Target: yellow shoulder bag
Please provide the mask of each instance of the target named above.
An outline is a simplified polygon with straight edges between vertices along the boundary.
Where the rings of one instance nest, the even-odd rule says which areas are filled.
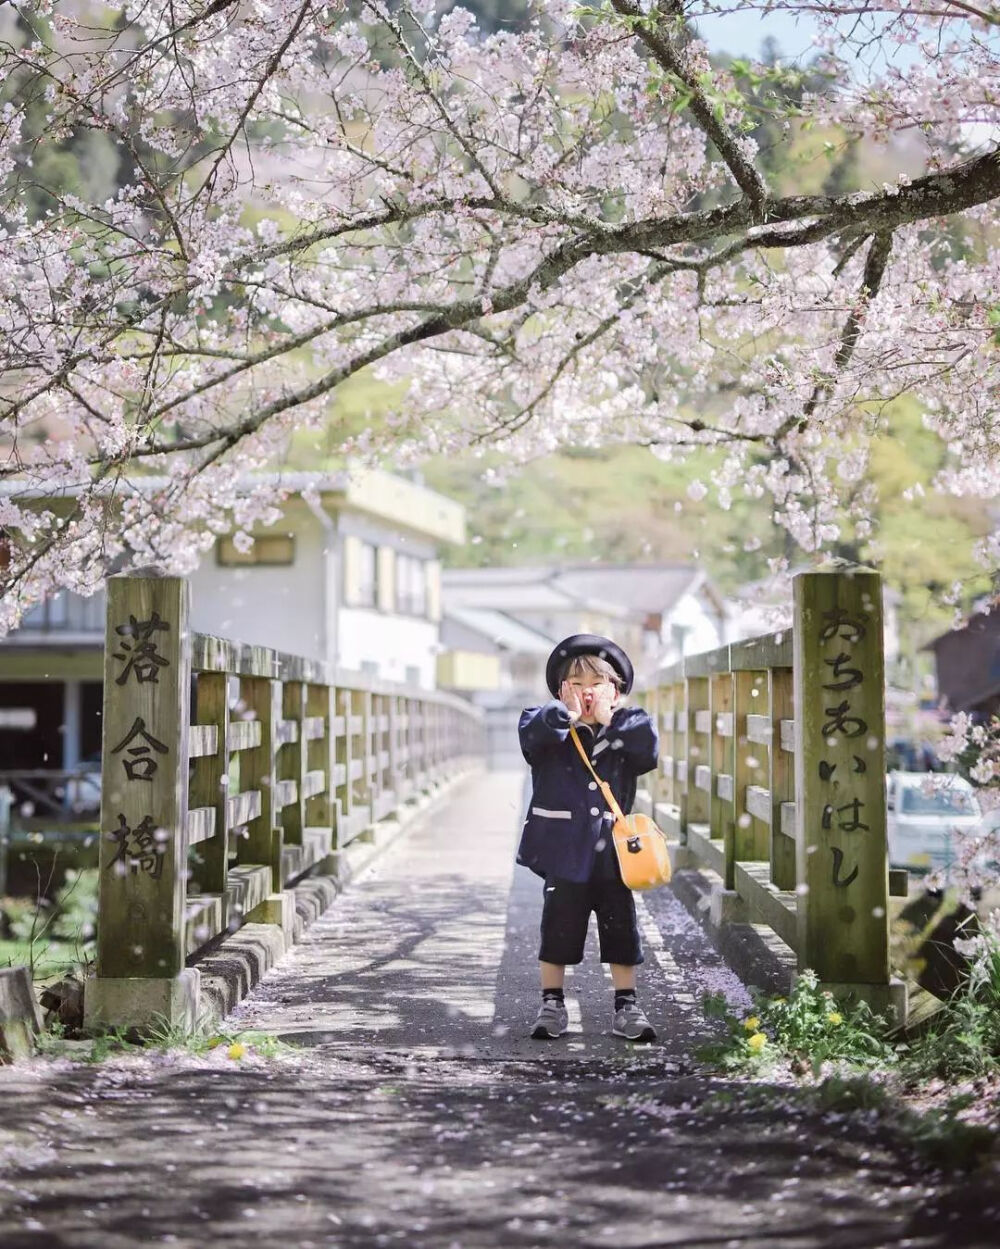
[[[609,785],[598,776],[580,740],[575,728],[571,726],[570,733],[577,750],[601,791],[615,818],[613,829],[613,841],[624,885],[630,889],[639,891],[653,889],[669,883],[672,874],[665,836],[652,819],[644,814],[624,815]]]

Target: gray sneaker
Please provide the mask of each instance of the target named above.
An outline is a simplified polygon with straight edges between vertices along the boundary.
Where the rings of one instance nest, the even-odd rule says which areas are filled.
[[[656,1033],[642,1009],[635,1002],[630,1002],[615,1012],[613,1019],[613,1034],[635,1042],[651,1042],[656,1040]]]
[[[563,1035],[568,1030],[568,1014],[564,1003],[555,998],[545,998],[540,1007],[531,1036],[535,1039],[555,1039]]]

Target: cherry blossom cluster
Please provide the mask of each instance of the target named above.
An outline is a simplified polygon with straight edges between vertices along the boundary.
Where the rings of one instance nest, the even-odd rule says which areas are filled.
[[[524,21],[484,34],[471,13],[445,0],[360,0],[348,7],[316,0],[24,0],[0,14],[0,517],[4,534],[2,630],[55,586],[92,591],[110,565],[189,569],[220,531],[243,532],[278,515],[282,486],[265,475],[309,430],[340,431],[340,451],[396,466],[498,446],[513,464],[558,448],[634,441],[669,459],[713,446],[724,451],[706,486],[724,508],[740,493],[759,500],[807,551],[871,532],[874,498],[865,474],[870,440],[890,426],[896,397],[913,394],[949,455],[934,489],[990,501],[1000,495],[997,337],[1000,59],[995,1],[872,0],[861,7],[802,0],[761,0],[760,8],[809,13],[822,29],[809,73],[751,61],[716,65],[698,34],[698,18],[727,9],[717,1],[534,0]],[[760,147],[818,133],[830,136],[802,191],[771,185]],[[388,415],[362,430],[344,426],[338,390],[364,372],[383,379],[394,399]],[[880,143],[893,181],[822,190],[853,146]],[[1000,550],[1000,529],[984,534],[978,553],[991,566]],[[64,170],[85,149],[74,178]]]
[[[943,762],[961,764],[972,782],[978,786],[1000,789],[1000,717],[991,717],[986,723],[976,722],[969,713],[962,712],[952,717],[947,732],[936,746],[936,753]]]

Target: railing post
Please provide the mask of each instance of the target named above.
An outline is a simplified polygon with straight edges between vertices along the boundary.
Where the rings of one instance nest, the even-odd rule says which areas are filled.
[[[374,808],[377,796],[376,758],[374,696],[370,688],[358,693],[357,698],[362,723],[361,732],[363,769],[361,783],[361,802],[367,808],[369,826],[375,821]]]
[[[709,734],[697,731],[696,722],[699,713],[709,711],[709,696],[708,677],[701,675],[689,676],[685,673],[686,696],[685,705],[685,779],[682,802],[682,828],[686,830],[690,824],[709,824],[709,793],[697,784],[696,768],[710,766],[710,739]]]
[[[795,763],[800,891],[798,956],[800,967],[811,967],[829,987],[853,992],[881,1008],[900,1005],[890,986],[888,954],[888,889],[885,778],[883,629],[881,583],[878,573],[861,571],[842,573],[803,573],[794,578],[795,623],[793,628],[796,738]]]
[[[302,845],[305,825],[305,779],[307,768],[308,743],[304,739],[304,726],[306,699],[306,686],[298,680],[285,680],[282,685],[282,719],[298,725],[297,735],[282,745],[277,762],[277,781],[294,781],[296,788],[295,800],[282,806],[276,814],[277,821],[283,829],[283,845]]]
[[[765,861],[769,859],[769,825],[760,821],[748,810],[747,791],[751,786],[760,785],[767,779],[768,770],[761,758],[766,748],[750,741],[747,716],[763,712],[766,702],[766,672],[742,669],[733,673],[733,721],[734,855],[738,862]]]
[[[336,739],[336,763],[342,777],[337,804],[337,822],[334,841],[334,849],[344,848],[351,835],[354,804],[354,759],[353,704],[352,691],[338,685],[335,702],[340,711],[337,720],[340,730]]]
[[[237,861],[242,865],[265,865],[271,868],[271,891],[281,891],[281,831],[277,823],[274,800],[276,781],[277,723],[280,716],[281,683],[270,677],[243,677],[240,682],[240,698],[246,712],[261,723],[261,744],[243,752],[240,764],[240,786],[242,791],[260,790],[260,813],[248,821],[237,842]]]
[[[216,753],[198,758],[195,762],[191,778],[190,803],[191,808],[210,807],[215,811],[214,834],[196,848],[190,868],[193,883],[201,894],[219,895],[220,903],[220,926],[224,931],[229,922],[227,885],[229,844],[228,827],[228,811],[230,754],[229,749],[229,674],[222,672],[202,673],[196,675],[195,700],[196,722],[200,725],[214,725],[217,732]]]
[[[734,773],[733,750],[734,744],[731,724],[733,713],[733,675],[727,670],[711,676],[708,681],[710,721],[709,746],[710,785],[708,793],[710,838],[723,840],[725,860],[724,888],[729,890],[735,889],[736,841],[735,808],[731,789]],[[719,782],[723,776],[730,787],[728,793],[720,792]],[[728,717],[729,733],[722,731]]]
[[[427,724],[425,699],[422,697],[412,700],[410,708],[410,722],[409,727],[411,776],[416,790],[423,790],[422,778],[426,765],[427,749],[426,728]]]
[[[659,701],[659,728],[661,748],[662,800],[668,804],[679,807],[679,784],[677,778],[677,763],[679,758],[681,735],[678,729],[678,714],[683,693],[683,687],[674,683],[661,688]],[[683,840],[684,833],[682,829],[679,834]]]
[[[85,986],[85,1014],[87,1027],[114,1026],[143,1029],[157,1021],[194,1028],[199,1006],[199,972],[184,968],[188,797],[188,743],[191,655],[188,582],[180,578],[125,576],[108,579],[104,676],[99,908],[96,977]]]
[[[309,717],[320,717],[323,723],[323,734],[308,744],[306,756],[306,770],[321,769],[325,779],[325,787],[307,800],[305,810],[306,825],[312,829],[324,829],[326,854],[332,849],[336,818],[336,768],[335,731],[336,710],[334,688],[328,684],[312,683],[306,687],[305,713]]]
[[[768,669],[768,711],[771,722],[771,736],[768,750],[769,764],[768,782],[771,809],[770,832],[771,879],[778,890],[793,891],[798,883],[797,870],[796,839],[785,835],[783,827],[783,809],[786,804],[795,804],[794,752],[785,750],[782,743],[781,724],[782,720],[793,721],[795,712],[793,670],[787,667],[774,667]]]
[[[639,705],[646,711],[654,724],[659,728],[660,690],[654,684],[645,690],[639,691],[636,697]],[[663,788],[659,767],[655,771],[642,778],[641,785],[648,790],[653,808],[662,799]]]

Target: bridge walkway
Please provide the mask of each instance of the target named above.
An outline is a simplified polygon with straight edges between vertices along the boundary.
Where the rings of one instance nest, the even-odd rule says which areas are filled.
[[[522,798],[520,776],[498,774],[471,778],[348,890],[238,1010],[237,1027],[267,1029],[296,1044],[272,1057],[146,1051],[93,1064],[47,1059],[0,1070],[0,1245],[5,1249],[135,1249],[139,1244],[224,1249],[603,1249],[607,1246],[774,1249],[993,1246],[999,1197],[983,1177],[947,1181],[917,1164],[905,1145],[863,1113],[829,1115],[789,1085],[706,1077],[692,1060],[692,1049],[707,1027],[698,1007],[703,989],[738,986],[668,890],[642,900],[648,959],[642,997],[662,1036],[656,1045],[632,1050],[609,1035],[610,984],[593,958],[569,981],[575,1030],[560,1042],[541,1044],[524,1038],[537,998],[535,964],[539,882],[511,866]]]
[[[372,867],[368,875],[308,930],[303,939],[236,1012],[234,1021],[302,1043],[351,1048],[364,1045],[428,1054],[448,1053],[494,1059],[543,1057],[527,1033],[538,1004],[537,944],[541,897],[541,879],[514,864],[514,850],[524,802],[524,775],[512,772],[470,776],[447,803]],[[636,897],[646,956],[641,983],[642,1001],[661,1032],[656,1055],[681,1062],[708,1033],[699,1007],[702,991],[722,987],[749,1004],[744,991],[696,924],[668,890]],[[623,1058],[630,1049],[610,1033],[612,992],[609,974],[598,962],[595,927],[592,923],[585,962],[566,977],[571,1029],[567,1038],[543,1047],[545,1060]]]

